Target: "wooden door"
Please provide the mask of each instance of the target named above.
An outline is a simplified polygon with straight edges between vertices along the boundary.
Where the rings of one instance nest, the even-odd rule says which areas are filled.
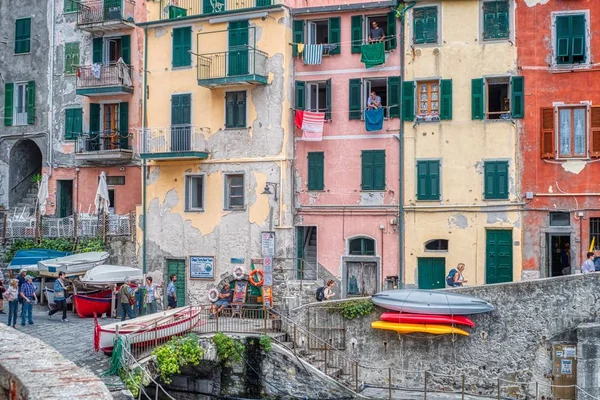
[[[440,289],[445,287],[445,279],[446,275],[445,268],[445,258],[441,258],[418,258],[418,285],[419,289],[431,290],[432,289]]]
[[[58,204],[59,202],[58,211],[58,217],[61,218],[67,217],[73,214],[73,180],[58,180]]]
[[[512,230],[486,230],[486,284],[513,282],[513,263],[512,240]]]
[[[346,292],[347,296],[369,296],[374,294],[378,291],[377,266],[377,262],[346,262]]]
[[[172,95],[171,100],[171,151],[175,152],[182,151],[189,151],[192,149],[191,136],[191,94],[182,94],[180,95]]]
[[[553,346],[553,385],[557,385],[553,389],[553,395],[555,400],[572,400],[576,399],[576,390],[575,386],[577,382],[576,376],[577,372],[577,348],[576,344],[561,344]]]
[[[185,260],[180,260],[169,259],[167,262],[167,277],[165,282],[170,282],[170,276],[174,273],[177,277],[177,281],[175,282],[176,290],[177,302],[177,306],[180,307],[185,305],[186,293],[186,265]],[[165,292],[166,295],[166,289]]]

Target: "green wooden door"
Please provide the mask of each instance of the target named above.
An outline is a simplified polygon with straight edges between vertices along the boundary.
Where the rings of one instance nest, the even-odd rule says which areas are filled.
[[[249,52],[248,48],[249,42],[248,20],[242,21],[229,22],[228,35],[228,46],[229,50],[228,65],[228,76],[234,76],[247,75],[249,72]]]
[[[177,279],[175,283],[176,289],[177,302],[177,306],[180,307],[185,305],[186,293],[186,267],[185,260],[178,260],[169,259],[167,262],[167,276],[165,282],[170,282],[170,276],[176,273]],[[165,297],[166,295],[166,288],[165,290]]]
[[[190,125],[191,121],[191,94],[182,94],[180,95],[172,95],[171,100],[171,151],[175,152],[184,151],[190,151],[192,146],[191,141],[191,129]]]
[[[512,239],[512,230],[486,230],[486,284],[509,282],[513,282],[513,262]]]
[[[445,287],[445,278],[446,274],[445,269],[445,258],[418,258],[418,289],[439,289]]]
[[[73,180],[58,180],[58,199],[59,203],[58,208],[58,217],[62,218],[70,216],[73,214]]]

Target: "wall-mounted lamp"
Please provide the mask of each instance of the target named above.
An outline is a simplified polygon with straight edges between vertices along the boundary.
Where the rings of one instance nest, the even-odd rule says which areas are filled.
[[[274,194],[274,200],[277,201],[278,199],[278,183],[267,182],[265,185],[264,190],[262,194],[268,194],[266,195]],[[274,193],[272,193],[269,186],[272,185],[273,189],[274,189]]]

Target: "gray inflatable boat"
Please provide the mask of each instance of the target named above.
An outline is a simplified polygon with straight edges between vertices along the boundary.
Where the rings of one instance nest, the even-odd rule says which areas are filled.
[[[437,291],[410,289],[403,289],[399,290],[391,290],[380,292],[372,296],[372,302],[383,308],[400,312],[441,315],[466,315],[490,312],[494,310],[494,306],[488,302],[474,297],[452,293],[447,291]]]

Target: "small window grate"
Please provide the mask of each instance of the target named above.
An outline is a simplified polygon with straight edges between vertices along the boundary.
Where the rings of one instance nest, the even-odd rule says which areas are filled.
[[[590,218],[590,244],[595,237],[594,245],[595,250],[596,249],[600,249],[600,218]]]
[[[570,226],[570,213],[568,212],[550,212],[550,226]]]

